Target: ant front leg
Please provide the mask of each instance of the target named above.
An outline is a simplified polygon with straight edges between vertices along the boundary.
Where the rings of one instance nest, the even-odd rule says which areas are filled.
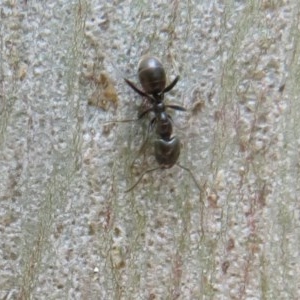
[[[171,105],[166,105],[165,107],[180,111],[186,111],[186,108],[182,107],[182,106],[170,104]]]
[[[138,119],[141,119],[147,114],[151,111],[153,111],[153,107],[149,108],[145,110],[138,114]]]
[[[180,78],[179,74],[178,76],[176,76],[174,80],[166,87],[164,89],[162,92],[162,94],[166,93],[173,89],[173,88],[177,83]]]
[[[129,79],[124,78],[125,82],[136,92],[143,97],[145,97],[149,98],[149,95],[145,93],[145,92],[141,90],[137,87],[136,88],[135,84],[128,80]]]

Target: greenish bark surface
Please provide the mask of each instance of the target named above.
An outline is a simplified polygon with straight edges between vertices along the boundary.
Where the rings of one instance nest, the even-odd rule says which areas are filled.
[[[299,2],[279,0],[255,1],[0,1],[0,299],[300,299],[299,143],[300,139],[299,64]],[[147,173],[130,193],[125,193],[147,169],[157,167],[153,154],[153,131],[148,132],[149,118],[133,122],[109,122],[134,119],[144,101],[125,84],[124,77],[137,82],[137,64],[141,56],[146,54],[156,55],[163,63],[170,81],[180,74],[180,80],[164,100],[186,107],[188,112],[170,112],[174,123],[174,134],[179,137],[182,145],[179,164],[190,170],[196,179],[199,189],[189,172],[177,166]]]

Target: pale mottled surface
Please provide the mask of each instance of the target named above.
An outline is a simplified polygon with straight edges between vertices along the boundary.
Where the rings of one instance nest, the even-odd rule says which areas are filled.
[[[0,1],[0,114],[0,299],[21,299],[300,299],[299,210],[299,65],[299,1],[155,1],[148,4],[138,1]],[[139,58],[146,53],[156,54],[163,62],[170,80],[180,73],[181,80],[165,99],[185,106],[190,110],[186,113],[177,112],[173,114],[175,134],[179,136],[183,145],[179,163],[191,169],[201,188],[201,194],[188,173],[177,167],[147,174],[131,193],[124,193],[154,161],[150,144],[145,154],[138,152],[147,134],[148,120],[125,123],[105,123],[106,121],[136,118],[138,106],[143,101],[123,81],[123,76],[137,82],[136,69]]]

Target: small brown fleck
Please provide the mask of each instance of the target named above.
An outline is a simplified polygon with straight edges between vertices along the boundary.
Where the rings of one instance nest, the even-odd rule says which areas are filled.
[[[224,274],[226,274],[228,269],[230,265],[229,261],[226,261],[222,263],[222,270]]]
[[[282,84],[279,88],[278,90],[281,94],[283,92],[285,88],[285,84]]]
[[[232,250],[235,246],[234,239],[230,238],[227,243],[227,245],[226,249],[228,252]]]
[[[89,235],[95,235],[95,234],[97,231],[97,227],[96,223],[90,223],[89,226]]]

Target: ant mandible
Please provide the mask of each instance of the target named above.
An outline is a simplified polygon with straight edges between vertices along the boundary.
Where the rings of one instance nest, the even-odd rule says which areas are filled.
[[[199,186],[191,170],[177,163],[180,153],[180,141],[178,137],[172,135],[173,128],[171,116],[166,112],[166,108],[182,111],[186,111],[186,108],[173,104],[165,105],[163,101],[164,99],[164,94],[172,90],[179,80],[179,76],[176,76],[174,80],[166,87],[166,75],[165,70],[161,62],[156,57],[150,56],[146,56],[141,59],[138,65],[138,74],[139,80],[142,86],[143,90],[139,89],[134,83],[125,78],[125,82],[136,92],[150,101],[150,107],[138,114],[138,119],[142,118],[150,112],[154,112],[154,116],[150,123],[151,129],[155,124],[157,137],[154,142],[154,146],[155,158],[159,165],[159,167],[146,170],[140,177],[136,183],[125,192],[131,191],[140,181],[145,174],[161,168],[162,169],[170,168],[175,164],[190,173],[199,190],[200,190]]]

